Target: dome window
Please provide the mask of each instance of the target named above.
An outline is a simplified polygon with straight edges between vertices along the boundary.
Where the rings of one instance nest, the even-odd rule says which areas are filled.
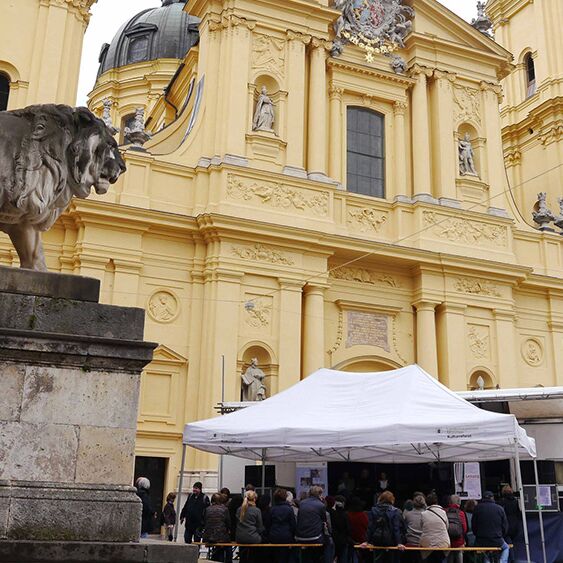
[[[130,43],[128,51],[127,64],[131,64],[148,60],[149,38],[147,35],[133,38]]]
[[[0,74],[0,111],[6,110],[8,106],[8,102],[10,91],[10,81],[8,77],[4,74]]]

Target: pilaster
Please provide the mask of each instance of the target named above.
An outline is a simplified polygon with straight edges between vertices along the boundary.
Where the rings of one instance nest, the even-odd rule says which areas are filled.
[[[463,343],[465,339],[465,319],[466,305],[455,303],[443,303],[437,307],[438,356],[439,378],[443,384],[456,391],[463,391],[467,389],[467,381],[465,351]]]
[[[301,323],[303,292],[303,282],[295,280],[279,278],[280,291],[279,348],[278,356],[279,360],[279,391],[283,391],[300,381],[302,340]]]
[[[288,97],[287,114],[287,167],[301,171],[305,174],[304,165],[304,128],[299,124],[304,124],[305,120],[306,88],[306,47],[311,41],[311,36],[305,34],[287,31],[288,45],[288,82],[290,89]]]
[[[405,121],[405,114],[408,109],[408,102],[399,100],[393,104],[394,118],[395,161],[395,192],[394,196],[401,195],[408,196],[407,189],[407,153]]]
[[[498,369],[497,380],[501,388],[505,386],[503,381],[514,381],[514,374],[518,374],[517,367],[517,360],[518,348],[516,344],[515,325],[516,317],[516,313],[511,310],[494,309],[493,314],[495,320],[497,349],[496,352],[498,360]]]
[[[457,199],[456,189],[457,165],[458,159],[455,146],[453,120],[453,92],[452,85],[457,78],[454,74],[442,71],[435,70],[431,89],[432,99],[432,113],[435,121],[433,130],[432,149],[434,165],[436,190],[435,196],[439,198]]]
[[[342,165],[343,115],[342,98],[343,100],[344,89],[339,87],[332,83],[329,90],[330,110],[330,129],[329,140],[330,146],[329,173],[329,177],[341,183],[345,182],[342,176]]]

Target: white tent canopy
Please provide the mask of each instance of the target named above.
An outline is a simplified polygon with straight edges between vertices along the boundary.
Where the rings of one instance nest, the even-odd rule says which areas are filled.
[[[394,463],[421,463],[433,461],[485,461],[512,458],[517,452],[524,457],[536,457],[535,443],[518,424],[514,416],[485,411],[467,402],[415,365],[387,372],[369,373],[352,373],[321,369],[291,388],[244,410],[213,419],[187,424],[184,431],[184,444],[212,453],[233,455],[254,460],[309,462],[313,460]]]

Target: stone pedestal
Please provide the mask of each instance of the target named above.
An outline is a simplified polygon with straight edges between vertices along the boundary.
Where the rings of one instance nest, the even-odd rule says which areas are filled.
[[[151,360],[154,345],[143,342],[144,314],[142,310],[113,307],[97,303],[100,288],[97,280],[0,268],[0,466],[0,537],[9,539],[87,541],[133,541],[139,538],[140,504],[131,483],[133,473],[135,434],[141,369]]]
[[[0,270],[0,561],[67,561],[47,554],[72,554],[73,561],[107,560],[102,554],[126,550],[130,561],[148,561],[146,545],[137,543],[140,535],[141,504],[133,487],[134,451],[141,370],[151,361],[155,344],[143,342],[144,310],[98,304],[100,282],[91,279],[5,268]],[[157,561],[195,561],[198,554],[177,546],[169,546],[176,554]]]

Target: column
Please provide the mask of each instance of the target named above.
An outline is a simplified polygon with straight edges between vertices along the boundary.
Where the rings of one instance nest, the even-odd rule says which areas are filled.
[[[311,43],[309,89],[308,122],[308,155],[307,164],[310,179],[325,179],[327,171],[326,161],[327,155],[327,94],[326,71],[326,50],[328,42],[314,37]]]
[[[395,152],[395,177],[396,179],[394,196],[401,195],[408,196],[407,175],[407,153],[405,123],[405,115],[408,105],[406,101],[396,101],[393,106],[394,114],[394,130]]]
[[[431,179],[430,141],[429,130],[429,111],[427,87],[427,76],[428,70],[416,65],[413,70],[412,75],[417,81],[412,90],[412,142],[413,164],[413,191],[414,195],[421,194],[432,194]]]
[[[325,286],[308,284],[305,288],[304,292],[303,319],[303,345],[302,376],[306,377],[320,368],[324,367],[325,346],[324,345],[324,295],[326,288]]]
[[[221,23],[206,19],[204,26],[200,26],[200,44],[199,73],[198,80],[205,76],[205,109],[206,113],[218,116],[219,110],[219,76],[221,48],[222,27]],[[203,128],[203,139],[202,156],[211,157],[217,153],[216,140],[218,137],[216,124],[211,124]]]
[[[342,144],[344,138],[342,128],[342,99],[344,90],[332,84],[329,90],[330,108],[330,132],[329,137],[330,147],[329,174],[330,178],[344,184],[342,173]]]
[[[454,391],[467,391],[467,382],[465,350],[465,346],[459,344],[465,342],[465,313],[467,308],[464,304],[450,303],[444,303],[437,308],[438,361],[439,381]]]
[[[438,378],[437,340],[436,337],[436,329],[435,310],[438,303],[429,301],[419,301],[414,304],[416,311],[417,359],[417,364],[434,377]]]
[[[300,381],[301,367],[301,321],[303,292],[302,294],[303,282],[287,279],[279,279],[280,291],[279,344],[279,359],[278,392],[288,388]]]
[[[305,176],[304,159],[304,128],[299,124],[304,124],[305,120],[306,88],[306,68],[305,64],[306,46],[311,42],[311,36],[288,31],[287,35],[288,41],[288,82],[290,89],[287,108],[287,159],[286,172],[293,173],[297,175]]]
[[[563,386],[563,369],[560,368],[563,366],[563,297],[561,297],[555,292],[550,291],[549,298],[549,309],[550,309],[548,325],[551,333],[551,342],[554,356],[551,362],[554,367],[554,385],[559,386]]]
[[[453,200],[457,199],[456,179],[457,175],[458,157],[455,151],[454,140],[453,96],[452,83],[456,79],[454,74],[435,70],[432,87],[432,114],[435,120],[432,138],[432,151],[434,159],[434,170],[436,181],[436,197]]]
[[[496,351],[498,368],[497,381],[501,388],[514,385],[517,381],[517,354],[519,354],[519,347],[516,343],[515,330],[515,323],[516,315],[514,311],[510,310],[503,310],[495,309],[493,313],[495,318],[497,347]],[[508,385],[503,382],[512,383]]]
[[[489,194],[489,207],[505,209],[509,207],[506,203],[506,195],[504,194],[506,181],[504,158],[504,153],[502,143],[501,124],[499,108],[499,97],[501,94],[501,90],[500,86],[484,82],[481,82],[481,87],[484,110],[484,121],[488,168]]]

